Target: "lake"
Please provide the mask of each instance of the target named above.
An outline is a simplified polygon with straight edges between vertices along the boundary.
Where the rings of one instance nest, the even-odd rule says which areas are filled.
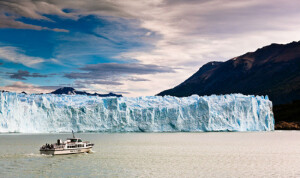
[[[71,136],[71,134],[0,134],[0,177],[300,177],[300,131],[275,131],[273,132],[218,132],[196,133],[77,133],[76,136],[81,138],[85,141],[90,141],[96,145],[93,149],[93,153],[87,154],[56,156],[47,156],[39,154],[39,148],[42,144],[55,142],[59,138],[64,139]]]

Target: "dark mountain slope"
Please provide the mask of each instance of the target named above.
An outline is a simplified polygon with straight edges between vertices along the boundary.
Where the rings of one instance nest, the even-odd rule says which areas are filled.
[[[181,84],[172,89],[167,90],[160,93],[157,95],[188,96],[195,94],[201,95],[222,94],[237,93],[261,95],[268,95],[274,104],[282,104],[300,99],[300,42],[294,42],[286,45],[274,44],[261,48],[254,52],[248,53],[224,62],[211,62],[204,65],[192,76]]]

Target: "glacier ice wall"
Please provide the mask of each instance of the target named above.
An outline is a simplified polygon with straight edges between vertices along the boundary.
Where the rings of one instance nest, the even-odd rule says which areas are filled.
[[[159,96],[153,96],[130,98],[123,97],[117,98],[114,97],[104,98],[94,96],[72,95],[54,95],[50,94],[38,95],[29,95],[4,92],[0,94],[0,132],[46,133],[51,132],[69,132],[72,130],[85,132],[89,131],[110,132],[155,132],[184,131],[188,132],[207,131],[267,131],[274,130],[274,119],[272,109],[272,103],[267,97],[255,96],[247,96],[240,94],[204,96],[200,97],[196,95],[181,98],[168,96],[163,97]]]

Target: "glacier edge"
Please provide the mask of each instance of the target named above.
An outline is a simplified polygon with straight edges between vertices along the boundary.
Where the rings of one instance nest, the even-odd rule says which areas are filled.
[[[70,132],[71,130],[83,132],[181,132],[232,131],[270,131],[274,130],[274,118],[272,110],[272,103],[267,97],[237,94],[223,95],[200,96],[196,95],[181,98],[168,96],[151,96],[131,98],[123,97],[118,98],[114,97],[103,98],[95,96],[73,95],[60,95],[46,94],[40,95],[30,94],[32,95],[3,92],[0,95],[0,133],[12,132],[31,133]]]

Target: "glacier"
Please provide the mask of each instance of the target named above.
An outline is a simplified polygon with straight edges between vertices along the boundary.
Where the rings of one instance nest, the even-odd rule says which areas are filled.
[[[75,95],[31,94],[22,94],[6,92],[0,92],[0,133],[16,132],[25,133],[39,133],[70,132],[73,130],[76,132],[182,132],[230,131],[270,131],[274,130],[274,118],[272,108],[272,103],[267,97],[259,96],[236,94],[203,96],[193,95],[189,97],[156,96],[134,97],[113,97],[103,98],[96,96]]]

